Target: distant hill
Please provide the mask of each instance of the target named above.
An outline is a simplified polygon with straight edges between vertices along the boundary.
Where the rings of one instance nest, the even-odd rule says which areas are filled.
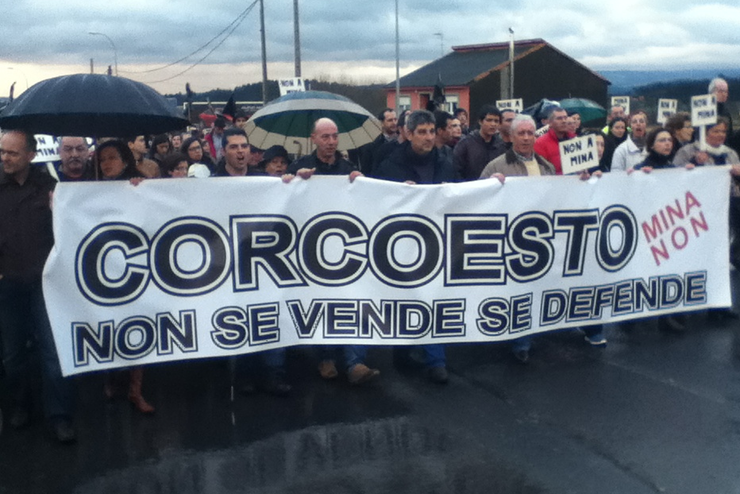
[[[666,80],[632,87],[630,91],[618,94],[631,96],[631,111],[645,110],[651,123],[656,121],[658,100],[662,98],[678,100],[678,111],[690,112],[690,106],[691,96],[707,94],[710,79],[717,76],[716,71],[712,76],[700,79]],[[724,74],[730,89],[730,99],[728,103],[728,109],[732,114],[736,115],[740,109],[738,102],[740,98],[740,76],[730,77]]]
[[[731,69],[724,68],[720,69],[683,70],[667,71],[643,71],[621,70],[610,70],[596,71],[612,82],[609,91],[609,95],[632,95],[635,88],[661,82],[664,83],[675,81],[704,81],[705,86],[713,77],[736,78],[740,78],[740,69]]]
[[[382,85],[362,85],[358,86],[338,83],[305,79],[309,89],[331,92],[345,96],[374,114],[376,114],[386,106],[386,96]],[[195,93],[193,101],[227,101],[233,93],[236,101],[262,101],[262,83],[253,83],[230,89],[217,89],[205,92]],[[271,101],[279,97],[279,90],[277,81],[269,80],[267,84],[267,100]],[[181,93],[165,95],[177,100],[177,105],[182,105],[186,98],[185,94]]]

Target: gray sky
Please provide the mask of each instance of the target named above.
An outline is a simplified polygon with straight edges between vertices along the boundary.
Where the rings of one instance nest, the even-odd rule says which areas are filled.
[[[186,0],[12,0],[12,8],[4,8],[0,48],[0,96],[6,96],[11,82],[16,81],[16,95],[37,81],[68,73],[90,72],[90,58],[94,58],[96,73],[113,64],[113,49],[105,37],[88,35],[90,31],[106,33],[117,46],[119,74],[151,85],[163,93],[183,91],[186,81],[197,91],[233,87],[261,79],[258,5],[253,8],[231,35],[206,60],[182,75],[177,75],[205,55],[214,43],[176,66],[143,74],[142,70],[158,68],[190,54],[230,25],[252,0],[209,2]],[[508,27],[513,27],[517,39],[541,38],[593,69],[647,69],[728,68],[740,61],[740,7],[736,1],[602,0],[598,1],[544,0],[505,2],[486,0],[399,0],[400,16],[402,75],[440,56],[440,38],[433,33],[442,33],[444,52],[456,45],[508,41]],[[356,82],[389,82],[395,78],[394,0],[300,0],[303,77],[328,77]],[[269,78],[293,76],[293,0],[265,0],[268,67]]]

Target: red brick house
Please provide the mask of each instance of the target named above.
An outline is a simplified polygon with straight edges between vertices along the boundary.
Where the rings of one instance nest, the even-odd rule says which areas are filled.
[[[404,109],[423,109],[432,97],[435,84],[440,80],[444,86],[448,112],[460,106],[474,114],[482,105],[508,98],[509,74],[509,42],[460,46],[452,47],[452,52],[400,78],[400,106]],[[608,80],[541,39],[515,41],[514,74],[514,98],[522,98],[525,108],[544,98],[555,99],[578,97],[591,99],[604,106],[608,105],[607,96]],[[388,107],[395,108],[395,81],[386,86]]]

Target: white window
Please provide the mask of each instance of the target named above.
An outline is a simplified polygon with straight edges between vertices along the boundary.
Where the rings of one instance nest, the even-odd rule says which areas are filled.
[[[459,105],[459,95],[455,94],[448,94],[444,96],[446,100],[445,105],[445,111],[450,112],[448,113],[454,114],[455,109],[457,109]]]
[[[411,97],[409,96],[400,95],[398,99],[398,104],[399,112],[402,112],[406,110],[411,108]]]

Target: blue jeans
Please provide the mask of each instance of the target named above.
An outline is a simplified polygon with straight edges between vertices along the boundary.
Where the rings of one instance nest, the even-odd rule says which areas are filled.
[[[422,345],[421,347],[424,352],[425,360],[425,364],[427,368],[443,367],[446,366],[446,357],[444,344],[433,344],[431,345]]]
[[[524,336],[522,337],[511,340],[511,348],[513,353],[516,353],[520,351],[529,351],[531,347],[532,336]],[[594,324],[596,325],[584,326],[580,329],[590,338],[604,334],[603,333],[603,324]]]
[[[532,336],[524,336],[511,341],[511,347],[513,354],[521,351],[529,351],[531,347]]]
[[[364,364],[367,354],[367,346],[361,345],[343,345],[339,346],[323,345],[320,350],[320,356],[321,360],[337,360],[337,356],[341,351],[341,358],[345,371],[349,372],[356,364]]]
[[[603,324],[597,324],[593,325],[580,327],[587,337],[591,339],[591,338],[603,336]]]
[[[2,339],[3,360],[11,396],[16,406],[29,408],[31,400],[31,384],[34,350],[39,354],[43,387],[42,396],[46,418],[61,417],[71,418],[73,406],[73,393],[71,380],[63,377],[44,301],[40,279],[32,282],[4,279],[0,279],[0,335]],[[29,348],[31,340],[34,344]]]
[[[396,346],[393,348],[394,360],[398,360],[401,362],[409,362],[418,361],[418,357],[414,358],[412,356],[412,349],[417,348],[423,352],[424,366],[429,369],[437,367],[446,367],[446,361],[445,346],[442,344],[426,344],[428,345],[410,346],[412,345]]]
[[[278,348],[276,349],[266,350],[245,355],[237,359],[237,364],[238,372],[243,373],[257,373],[272,374],[285,372],[286,348]]]

